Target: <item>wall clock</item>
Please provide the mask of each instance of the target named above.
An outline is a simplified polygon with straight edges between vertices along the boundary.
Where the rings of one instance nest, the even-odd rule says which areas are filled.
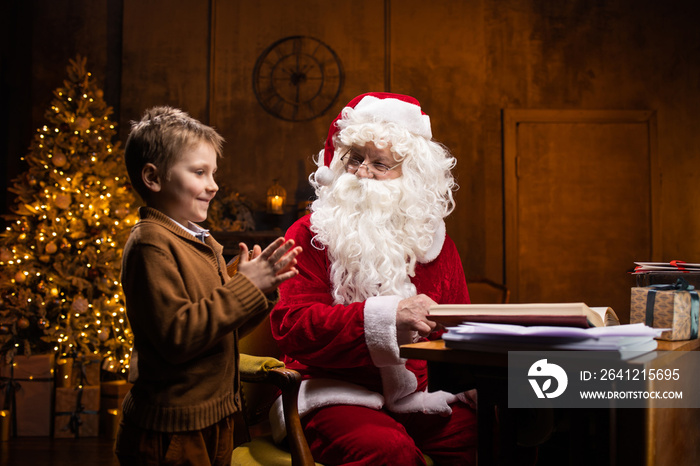
[[[269,113],[278,118],[289,121],[303,121],[310,120],[319,116],[329,109],[339,95],[344,80],[341,62],[336,54],[329,46],[317,39],[306,36],[292,36],[278,40],[267,48],[256,61],[253,77],[254,92],[261,106]]]

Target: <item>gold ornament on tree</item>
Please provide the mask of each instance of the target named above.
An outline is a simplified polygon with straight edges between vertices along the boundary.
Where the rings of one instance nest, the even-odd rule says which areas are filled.
[[[74,126],[77,131],[83,132],[90,128],[90,122],[87,118],[83,117],[78,117],[80,118],[76,118]]]
[[[101,329],[98,335],[98,338],[103,342],[107,341],[109,338],[110,333],[108,327],[107,329],[106,327]]]
[[[87,300],[83,297],[79,297],[72,301],[71,309],[79,314],[83,314],[87,311],[89,304]]]
[[[71,206],[72,202],[72,198],[70,195],[61,193],[56,195],[54,202],[55,204],[58,208],[66,210],[67,209]]]
[[[65,155],[61,152],[57,151],[53,156],[51,159],[52,163],[57,167],[62,167],[66,164],[67,160]]]
[[[53,254],[57,252],[58,248],[57,244],[53,241],[51,242],[50,242],[46,245],[45,252],[48,254]]]

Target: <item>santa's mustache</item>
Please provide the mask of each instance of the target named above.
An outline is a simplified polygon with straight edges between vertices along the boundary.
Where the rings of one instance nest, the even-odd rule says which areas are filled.
[[[359,207],[366,203],[368,207],[384,206],[389,207],[394,206],[398,203],[402,196],[403,184],[401,178],[386,180],[378,180],[366,178],[359,178],[352,174],[347,173],[340,176],[336,181],[333,187],[333,196],[343,204],[354,204]]]

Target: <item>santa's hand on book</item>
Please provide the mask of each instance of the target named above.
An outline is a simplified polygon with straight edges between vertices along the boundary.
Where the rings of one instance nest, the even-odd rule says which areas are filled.
[[[396,321],[397,331],[415,331],[422,336],[428,336],[437,326],[436,322],[426,319],[430,311],[430,307],[437,304],[433,300],[424,294],[419,295],[399,301],[397,308]]]

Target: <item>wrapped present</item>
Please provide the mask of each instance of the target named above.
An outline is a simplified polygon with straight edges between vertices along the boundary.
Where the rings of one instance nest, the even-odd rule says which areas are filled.
[[[101,383],[100,402],[100,435],[104,437],[114,439],[116,435],[117,427],[121,418],[123,400],[127,392],[129,391],[133,384],[127,382],[123,380],[116,381],[106,381]]]
[[[80,356],[72,359],[72,367],[70,373],[70,383],[63,386],[74,387],[79,385],[88,386],[100,386],[100,377],[102,358],[101,356],[92,355],[90,356]]]
[[[100,386],[60,387],[56,388],[54,426],[54,438],[81,437],[93,437],[99,435],[99,420]]]
[[[27,436],[51,436],[51,426],[52,402],[54,386],[54,354],[39,354],[27,356],[17,356],[8,363],[0,366],[0,394],[4,395],[3,399],[5,408],[11,413],[11,428],[13,435],[22,437]]]
[[[666,340],[688,340],[698,338],[698,332],[700,308],[700,301],[697,291],[683,279],[678,279],[675,284],[655,285],[644,287],[632,287],[631,292],[631,302],[630,323],[642,323],[655,328],[670,328],[671,330],[663,332],[659,339]]]

